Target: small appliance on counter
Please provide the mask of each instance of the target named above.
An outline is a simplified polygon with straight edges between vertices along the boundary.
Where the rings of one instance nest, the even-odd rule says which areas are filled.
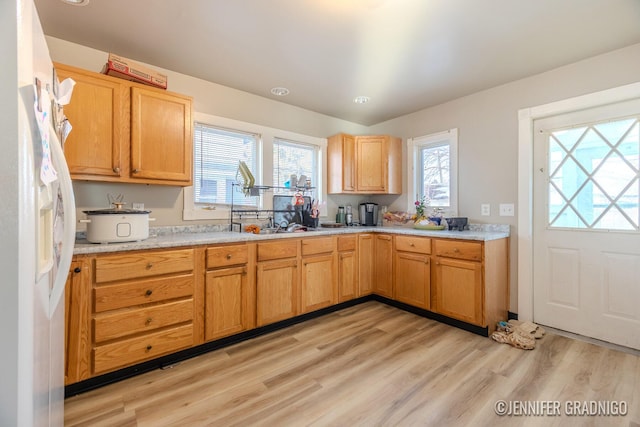
[[[359,218],[361,226],[376,226],[378,222],[378,205],[375,203],[368,202],[366,203],[361,203],[359,206]]]

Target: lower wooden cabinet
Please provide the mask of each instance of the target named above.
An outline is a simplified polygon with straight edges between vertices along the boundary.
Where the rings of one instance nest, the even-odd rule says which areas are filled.
[[[373,293],[374,261],[374,243],[375,243],[373,234],[358,234],[358,296],[364,296]]]
[[[430,295],[431,272],[429,255],[403,252],[397,252],[395,255],[395,276],[394,299],[401,302],[414,306],[429,310],[431,308]]]
[[[338,236],[338,302],[342,302],[356,298],[358,295],[358,267],[357,236],[354,235],[350,236]]]
[[[65,360],[64,364],[65,376],[65,384],[70,384],[89,378],[91,374],[90,358],[91,340],[90,334],[91,320],[91,271],[90,262],[84,258],[76,258],[71,264],[65,290]]]
[[[232,335],[255,327],[255,244],[238,244],[206,248],[206,269],[204,295],[204,340],[208,341]]]
[[[373,290],[376,294],[393,299],[393,236],[385,234],[377,234],[373,236],[375,241],[374,248],[373,283]]]
[[[491,330],[496,321],[506,318],[508,302],[508,240],[477,241],[409,236],[397,234],[358,233],[349,235],[278,239],[266,241],[158,250],[145,250],[74,257],[66,287],[65,327],[65,384],[71,384],[197,345],[284,320],[361,296],[373,293]]]
[[[431,239],[427,237],[397,235],[394,237],[395,241],[394,270],[394,283],[393,298],[398,301],[414,306],[429,310],[431,307],[431,301],[430,297],[431,291],[431,269],[430,265]]]
[[[435,262],[435,298],[434,311],[444,315],[477,325],[483,325],[483,305],[482,292],[483,284],[481,263],[470,261],[436,257]]]
[[[483,241],[468,241],[453,239],[435,239],[433,243],[432,274],[432,311],[456,319],[479,326],[488,328],[489,334],[494,330],[497,322],[507,318],[509,294],[508,285],[508,239],[502,239]]]
[[[299,286],[298,273],[298,262],[296,258],[290,259],[258,262],[257,267],[257,288],[256,299],[257,303],[256,316],[256,322],[257,326],[262,326],[296,316],[299,312],[298,303],[298,290]]]

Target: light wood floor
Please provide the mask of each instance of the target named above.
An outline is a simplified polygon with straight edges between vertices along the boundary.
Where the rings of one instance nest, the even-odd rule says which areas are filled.
[[[538,342],[535,351],[524,351],[376,302],[368,302],[186,361],[170,369],[158,370],[67,399],[65,403],[65,426],[303,426],[486,426],[519,425],[640,426],[640,357],[550,333]],[[574,417],[563,415],[556,417],[498,417],[494,411],[496,400],[510,401],[560,401],[563,408],[567,401],[626,401],[629,413],[623,417]]]

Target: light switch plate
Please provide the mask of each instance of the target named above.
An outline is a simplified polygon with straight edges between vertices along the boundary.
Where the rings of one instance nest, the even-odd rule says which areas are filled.
[[[481,204],[481,215],[484,216],[490,216],[490,204]]]
[[[514,214],[515,209],[514,204],[510,203],[512,204],[500,204],[499,208],[499,212],[500,216],[514,216],[515,212]]]
[[[132,209],[137,210],[144,210],[144,203],[143,203],[136,202],[132,203]]]

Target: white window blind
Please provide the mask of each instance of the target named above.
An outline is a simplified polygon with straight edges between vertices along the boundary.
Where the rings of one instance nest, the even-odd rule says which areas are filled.
[[[236,182],[236,178],[239,161],[244,161],[255,177],[257,169],[256,164],[259,135],[233,130],[219,128],[196,122],[194,126],[194,203],[211,204],[231,204],[232,183]],[[256,205],[255,197],[245,197],[241,191],[233,194],[234,204],[243,205]]]
[[[314,145],[307,144],[276,138],[275,137],[273,152],[273,182],[274,186],[283,187],[293,173],[299,179],[301,175],[305,175],[311,182],[311,186],[316,186],[319,178],[318,169],[318,155],[319,147]],[[291,187],[295,186],[295,183],[290,183]]]

